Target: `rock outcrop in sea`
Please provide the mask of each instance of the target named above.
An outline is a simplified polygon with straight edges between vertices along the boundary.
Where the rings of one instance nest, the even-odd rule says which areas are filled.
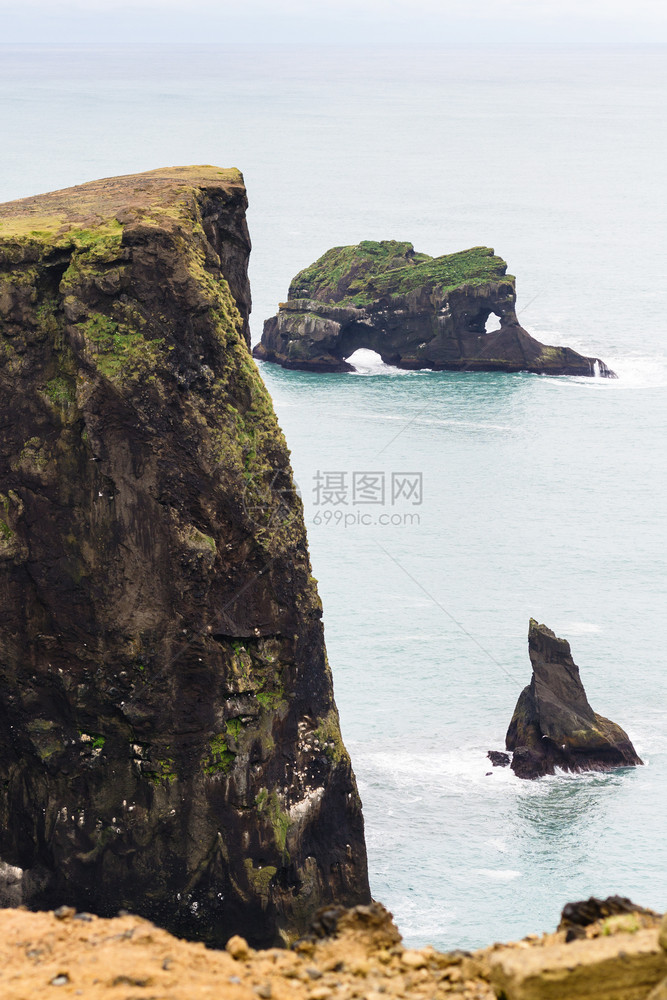
[[[415,252],[411,242],[365,241],[356,246],[334,247],[292,279],[286,303],[280,303],[278,314],[265,322],[261,343],[254,348],[255,357],[289,368],[320,372],[341,372],[353,369],[346,359],[361,347],[374,350],[389,364],[407,369],[528,372],[541,374],[616,377],[601,359],[583,356],[569,348],[542,345],[519,325],[516,313],[515,278],[507,274],[507,264],[485,246],[435,258]],[[486,333],[488,318],[495,317],[490,332]]]
[[[293,485],[288,453],[268,396],[249,353],[246,194],[239,171],[190,166],[114,178],[0,206],[0,865],[2,901],[38,909],[63,904],[105,915],[131,909],[175,933],[220,945],[235,932],[262,946],[303,931],[316,908],[327,903],[362,904],[370,901],[360,800],[340,731],[323,638],[320,602],[310,566],[301,504]]]
[[[589,703],[580,678],[579,669],[572,659],[569,643],[555,635],[549,628],[531,618],[529,628],[529,653],[533,671],[530,684],[521,692],[506,735],[506,748],[513,752],[511,768],[519,777],[530,779],[554,773],[556,767],[569,771],[600,771],[643,764],[626,733],[619,725],[595,713]]]

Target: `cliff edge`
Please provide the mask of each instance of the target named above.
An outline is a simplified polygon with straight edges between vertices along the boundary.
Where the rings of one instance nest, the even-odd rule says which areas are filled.
[[[249,355],[246,196],[239,171],[186,166],[109,179],[0,206],[0,860],[0,902],[39,909],[64,903],[106,916],[127,908],[176,933],[219,945],[238,932],[259,947],[302,931],[316,907],[328,902],[363,903],[369,900],[361,806],[348,756],[341,739],[323,638],[320,601],[310,567],[300,500],[294,490],[288,453],[268,396]]]
[[[408,369],[526,372],[541,374],[616,377],[599,358],[584,357],[569,348],[543,345],[519,325],[515,309],[515,278],[507,273],[507,265],[491,248],[479,247],[435,258],[414,251],[412,243],[393,241],[364,241],[356,246],[334,247],[292,279],[286,303],[280,303],[278,314],[265,322],[261,342],[254,349],[255,357],[291,368],[323,372],[346,372],[353,368],[345,359],[361,347],[376,351],[385,363]],[[487,333],[487,322],[493,315],[492,328]]]

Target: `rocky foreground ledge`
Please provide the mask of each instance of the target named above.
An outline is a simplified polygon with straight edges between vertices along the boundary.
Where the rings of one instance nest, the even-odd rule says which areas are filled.
[[[474,1000],[667,1000],[667,924],[656,914],[616,897],[606,901],[593,900],[566,908],[559,929],[553,934],[533,935],[510,945],[497,944],[476,952],[440,953],[430,947],[414,950],[404,948],[390,914],[378,903],[349,910],[338,908],[321,911],[311,933],[291,950],[275,949],[254,952],[241,937],[230,938],[225,951],[206,950],[203,944],[182,941],[134,915],[103,919],[62,907],[54,912],[0,911],[0,994],[4,1000],[42,1000],[43,996],[66,997],[83,996],[90,1000],[137,1000],[141,997],[170,1000],[334,1000],[459,997]],[[568,942],[573,925],[577,929],[576,939]]]
[[[346,359],[361,347],[376,351],[385,363],[407,369],[526,372],[541,374],[616,377],[600,359],[581,355],[569,348],[543,345],[522,328],[517,320],[515,278],[507,273],[507,264],[488,247],[479,247],[435,258],[416,252],[411,242],[365,241],[356,246],[334,247],[292,279],[286,303],[280,303],[278,314],[265,322],[261,343],[254,348],[254,357],[290,368],[321,372],[345,372],[353,369]],[[488,319],[495,316],[490,332],[485,332]]]

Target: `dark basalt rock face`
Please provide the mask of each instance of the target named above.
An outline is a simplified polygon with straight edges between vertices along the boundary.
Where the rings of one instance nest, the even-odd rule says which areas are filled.
[[[278,314],[265,322],[261,343],[254,348],[255,357],[290,368],[322,372],[344,372],[353,368],[344,360],[361,347],[376,351],[385,363],[408,369],[532,372],[540,374],[616,377],[600,359],[581,356],[570,348],[543,346],[520,326],[515,312],[515,278],[506,274],[507,264],[489,248],[481,247],[435,258],[415,252],[411,242],[365,241],[356,246],[333,248],[292,280],[287,302],[280,305]],[[494,313],[499,327],[486,334],[487,319]]]
[[[309,562],[301,503],[294,489],[286,445],[248,349],[249,286],[245,188],[239,171],[192,166],[117,178],[0,206],[0,873],[5,901],[40,909],[66,904],[107,916],[128,908],[179,934],[220,945],[234,932],[261,946],[304,931],[318,906],[369,902],[361,804],[340,732],[324,645],[320,603]]]
[[[568,641],[555,636],[551,630],[531,619],[529,629],[529,651],[533,672],[531,682],[521,693],[506,735],[506,748],[514,752],[511,767],[519,777],[531,779],[554,773],[556,767],[570,771],[600,771],[643,764],[622,727],[594,712],[588,702],[577,667],[572,658]]]

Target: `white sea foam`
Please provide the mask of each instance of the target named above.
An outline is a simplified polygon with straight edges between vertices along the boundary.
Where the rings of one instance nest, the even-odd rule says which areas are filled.
[[[355,370],[353,374],[366,376],[379,375],[403,375],[405,371],[397,367],[386,364],[378,353],[369,349],[361,348],[345,359],[350,364],[354,366]]]
[[[443,934],[452,936],[455,941],[455,930],[457,922],[457,912],[443,903],[437,912],[424,908],[420,900],[414,900],[404,897],[394,909],[394,916],[399,926],[406,945],[417,945],[422,946],[427,942],[443,940]]]
[[[508,849],[508,846],[506,841],[500,838],[490,839],[491,840],[486,841],[487,846],[501,853],[507,853]]]
[[[604,354],[604,361],[617,377],[612,379],[597,377],[576,376],[565,378],[561,376],[546,375],[541,377],[552,385],[566,389],[573,386],[582,386],[600,391],[619,391],[639,388],[646,389],[667,388],[667,357],[660,354],[645,354],[633,353],[618,355],[606,353],[602,347],[599,352]],[[570,339],[567,344],[582,353],[593,353],[591,346],[573,344]],[[545,335],[541,334],[539,339],[546,339]],[[554,336],[550,334],[550,339],[555,340]]]
[[[493,869],[479,868],[473,870],[478,874],[488,879],[495,881],[510,881],[521,877],[522,873],[519,871],[508,869]]]
[[[467,794],[472,786],[488,786],[490,779],[494,778],[494,783],[512,783],[517,780],[509,767],[493,767],[487,756],[487,747],[478,746],[473,748],[464,748],[442,753],[398,753],[391,751],[364,753],[360,747],[355,754],[358,773],[382,776],[382,780],[392,783],[402,790],[409,790],[414,794],[423,789],[438,789],[446,780],[448,793],[461,793]]]
[[[593,623],[574,621],[563,621],[559,627],[561,632],[569,636],[580,635],[594,634],[602,632],[602,626]]]
[[[616,380],[602,380],[613,385],[615,389],[645,388],[650,389],[663,388],[667,387],[667,357],[659,355],[633,354],[629,354],[616,357],[612,355],[605,359],[610,368],[619,376]]]

